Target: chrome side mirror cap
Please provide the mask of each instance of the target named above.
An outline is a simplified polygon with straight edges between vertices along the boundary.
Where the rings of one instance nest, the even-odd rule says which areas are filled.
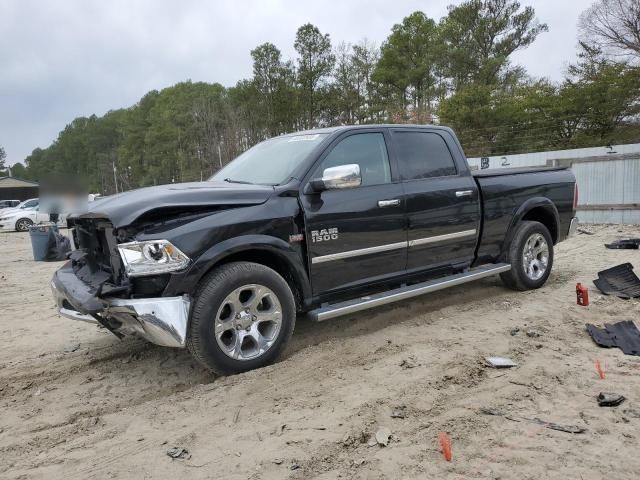
[[[340,189],[357,187],[361,185],[362,181],[359,164],[348,164],[325,169],[321,179],[315,179],[311,181],[311,185],[314,191],[318,192],[326,190]]]

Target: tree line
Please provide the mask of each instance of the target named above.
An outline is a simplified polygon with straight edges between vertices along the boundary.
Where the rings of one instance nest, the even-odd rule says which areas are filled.
[[[271,136],[304,129],[345,124],[400,123],[439,123],[455,128],[468,156],[494,155],[639,141],[640,135],[638,116],[640,105],[640,35],[635,30],[639,24],[640,0],[600,0],[581,15],[578,55],[560,82],[530,77],[522,66],[513,63],[512,54],[530,45],[549,28],[537,20],[533,9],[513,0],[467,0],[449,7],[447,15],[438,21],[417,10],[392,27],[389,36],[379,47],[365,39],[354,45],[345,43],[334,45],[330,36],[311,24],[302,25],[295,34],[295,59],[285,60],[279,48],[267,42],[252,49],[253,75],[228,88],[216,83],[186,81],[159,91],[148,92],[132,107],[110,111],[102,116],[78,117],[68,124],[48,148],[37,148],[23,162],[11,168],[14,175],[36,180],[49,176],[71,174],[84,177],[90,190],[106,194],[147,185],[204,179],[252,145]]]

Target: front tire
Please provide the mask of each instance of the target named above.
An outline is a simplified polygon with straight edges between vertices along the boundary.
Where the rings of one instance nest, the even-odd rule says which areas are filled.
[[[263,265],[247,262],[237,262],[221,266],[203,279],[194,300],[187,339],[187,347],[197,361],[207,368],[220,375],[234,374],[265,366],[274,362],[286,347],[294,330],[296,309],[293,295],[288,284],[277,272]]]
[[[27,218],[19,218],[21,219],[17,220],[15,225],[16,231],[21,232],[25,232],[29,231],[29,226],[33,225],[33,221]]]
[[[507,287],[520,291],[541,288],[547,280],[552,270],[554,254],[552,238],[548,230],[543,224],[533,221],[523,221],[516,228],[506,255],[506,261],[511,264],[512,269],[499,275]]]

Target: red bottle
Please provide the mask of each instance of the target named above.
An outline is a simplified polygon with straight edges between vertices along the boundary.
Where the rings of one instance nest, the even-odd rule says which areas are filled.
[[[581,283],[577,283],[576,288],[577,304],[583,306],[587,306],[589,305],[589,301],[588,288],[584,287]]]

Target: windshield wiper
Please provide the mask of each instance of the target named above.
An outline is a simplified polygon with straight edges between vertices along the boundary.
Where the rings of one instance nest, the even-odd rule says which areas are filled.
[[[225,178],[224,181],[229,183],[246,184],[253,184],[253,183],[248,181],[236,180],[229,178]]]

